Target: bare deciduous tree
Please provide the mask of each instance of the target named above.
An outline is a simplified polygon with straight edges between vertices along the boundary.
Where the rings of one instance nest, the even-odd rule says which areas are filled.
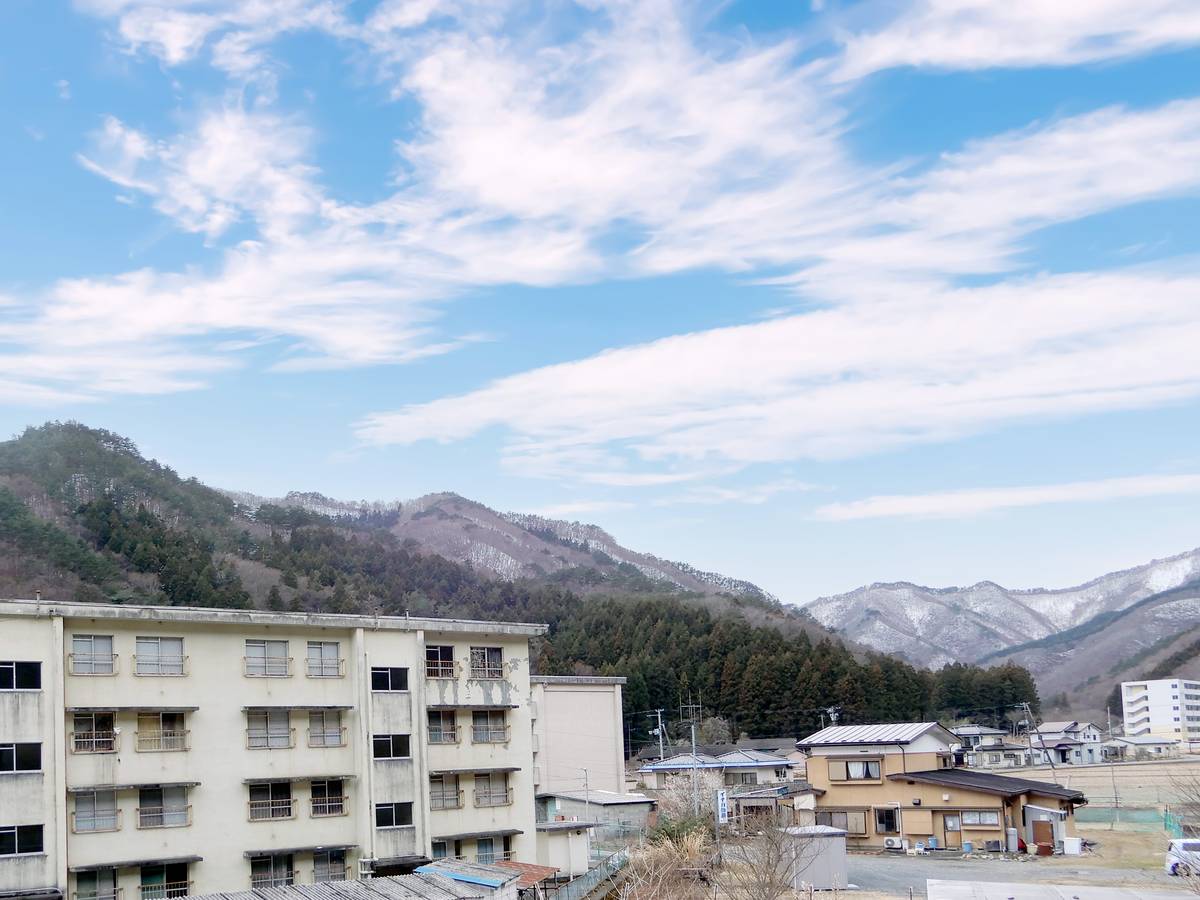
[[[776,810],[745,819],[742,823],[743,837],[723,847],[721,865],[717,880],[730,900],[779,900],[792,895],[793,887],[803,880],[803,874],[812,862],[816,849],[815,840],[790,833]]]
[[[709,850],[707,835],[701,832],[693,832],[677,840],[663,839],[631,855],[626,868],[614,878],[617,900],[701,900],[708,896],[702,878],[707,866]]]

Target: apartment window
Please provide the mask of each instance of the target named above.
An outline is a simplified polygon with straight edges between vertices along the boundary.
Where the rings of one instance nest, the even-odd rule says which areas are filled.
[[[115,792],[110,790],[84,793],[76,793],[75,798],[75,810],[72,824],[74,831],[78,833],[115,831],[119,829],[119,819]]]
[[[480,838],[476,840],[476,862],[483,864],[492,864],[496,861],[495,838]]]
[[[137,722],[136,741],[136,749],[141,752],[174,752],[188,750],[188,732],[185,728],[184,712],[161,712],[139,713]]]
[[[176,786],[157,788],[144,788],[139,791],[138,828],[156,828],[185,826],[190,824],[190,809],[188,802],[186,787]]]
[[[19,772],[35,772],[41,770],[41,743],[8,743],[0,745],[0,774]]]
[[[876,834],[892,834],[899,833],[899,819],[898,810],[894,808],[878,808],[874,810],[875,816],[875,830]]]
[[[77,675],[113,675],[116,671],[116,658],[113,652],[113,639],[111,635],[73,635],[70,668],[71,673]]]
[[[136,640],[135,673],[140,676],[181,676],[185,674],[186,658],[183,651],[183,637],[162,637],[138,636]]]
[[[188,866],[185,862],[171,864],[143,866],[141,870],[141,883],[139,889],[141,900],[168,900],[185,897],[190,893],[191,885],[188,876]]]
[[[311,782],[311,815],[315,817],[345,815],[347,811],[347,799],[345,794],[343,782],[339,780],[322,780]]]
[[[866,812],[861,810],[840,811],[834,810],[817,810],[816,814],[815,823],[819,825],[825,825],[841,829],[852,835],[866,835]]]
[[[293,746],[293,732],[290,726],[289,710],[271,709],[269,710],[252,710],[247,712],[247,749],[285,749]]]
[[[346,850],[339,849],[313,852],[314,868],[314,881],[319,883],[333,881],[348,880],[348,875],[346,857]]]
[[[41,662],[13,661],[0,661],[0,691],[25,690],[41,690]]]
[[[506,713],[502,710],[483,710],[472,712],[472,742],[482,744],[506,743],[509,738],[509,731],[506,720]]]
[[[408,669],[400,667],[373,667],[371,671],[371,689],[375,692],[399,692],[408,690]]]
[[[316,710],[309,712],[308,742],[310,747],[342,747],[345,743],[345,733],[341,721],[341,712],[336,710]]]
[[[307,676],[312,677],[330,678],[339,677],[343,674],[342,663],[340,656],[340,646],[339,642],[309,641],[307,645]]]
[[[458,742],[456,715],[454,711],[429,711],[427,715],[428,735],[430,744],[454,744]]]
[[[39,854],[44,852],[43,835],[43,825],[0,826],[0,856]]]
[[[831,759],[828,763],[829,779],[833,781],[880,780],[880,763],[879,759],[865,760],[843,760]]]
[[[75,895],[75,900],[116,900],[118,895],[116,870],[111,868],[80,872],[75,875],[76,888]]]
[[[446,645],[426,646],[426,675],[430,678],[455,678],[454,665],[454,647]]]
[[[410,757],[410,736],[406,734],[390,734],[373,736],[373,758],[378,759],[397,759]]]
[[[432,810],[440,810],[459,809],[463,805],[458,776],[451,774],[443,774],[430,777],[430,805]]]
[[[288,640],[245,640],[245,675],[255,677],[286,677],[290,676],[291,660],[288,654]]]
[[[381,829],[411,826],[413,824],[412,811],[413,804],[409,802],[401,802],[399,803],[381,803],[375,805],[376,819],[376,827]]]
[[[961,821],[964,826],[998,826],[1000,823],[999,811],[967,811],[963,812]]]
[[[503,677],[503,664],[502,649],[498,647],[471,647],[470,653],[471,677],[478,679],[498,679]]]
[[[293,854],[273,854],[251,858],[251,887],[255,889],[293,885],[295,880],[294,859]]]
[[[293,817],[293,799],[291,793],[291,784],[287,782],[249,784],[249,820],[254,821],[273,819],[286,819]]]
[[[474,806],[479,807],[493,807],[510,805],[513,800],[508,785],[508,773],[477,773],[474,778]]]
[[[432,859],[444,859],[449,857],[449,846],[447,841],[433,841],[431,845],[431,855]]]
[[[113,712],[102,713],[76,713],[73,718],[72,750],[76,753],[107,753],[116,751],[116,737]]]

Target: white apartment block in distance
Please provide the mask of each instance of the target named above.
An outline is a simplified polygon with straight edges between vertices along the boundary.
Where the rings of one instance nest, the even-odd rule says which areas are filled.
[[[146,900],[405,872],[433,857],[460,856],[485,862],[507,857],[533,862],[537,854],[528,640],[546,629],[540,625],[452,620],[0,600],[0,898],[66,897],[70,900]]]
[[[1124,734],[1128,737],[1152,736],[1183,742],[1200,741],[1200,682],[1177,678],[1124,682],[1121,687]]]
[[[587,676],[531,676],[531,687],[534,739],[534,780],[537,793],[543,795],[566,791],[602,790],[621,795],[625,789],[624,728],[622,687],[626,682],[625,677]]]

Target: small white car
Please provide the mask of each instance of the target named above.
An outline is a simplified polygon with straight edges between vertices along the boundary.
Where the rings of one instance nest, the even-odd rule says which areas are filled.
[[[1166,873],[1172,875],[1193,875],[1200,876],[1200,839],[1176,839],[1170,841],[1167,848],[1164,868]]]

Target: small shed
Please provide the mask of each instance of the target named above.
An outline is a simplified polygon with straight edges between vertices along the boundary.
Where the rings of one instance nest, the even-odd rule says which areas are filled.
[[[828,825],[807,825],[781,829],[790,839],[790,873],[793,890],[799,891],[810,886],[818,890],[828,890],[848,887],[846,831]]]

